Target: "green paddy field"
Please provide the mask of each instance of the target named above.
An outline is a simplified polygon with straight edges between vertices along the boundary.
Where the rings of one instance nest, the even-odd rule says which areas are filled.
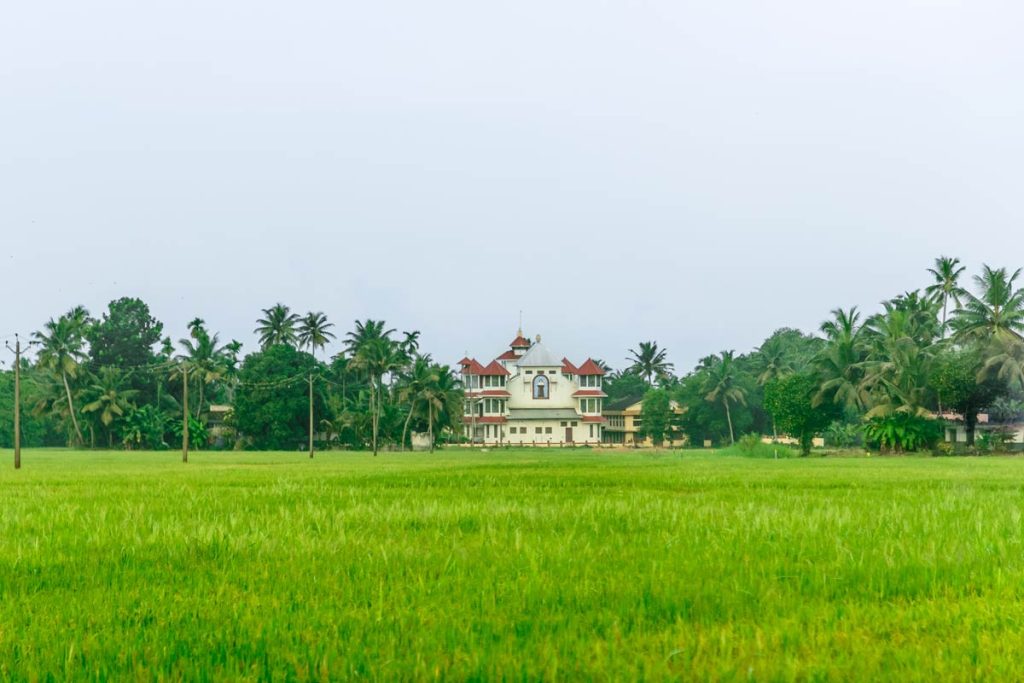
[[[10,450],[0,455],[0,679],[33,680],[693,680],[1022,680],[1024,671],[1024,458],[825,458],[764,460],[694,452],[447,451],[430,454],[323,453],[314,460],[291,453],[194,453],[186,466],[177,453],[27,451],[21,472],[12,470]]]

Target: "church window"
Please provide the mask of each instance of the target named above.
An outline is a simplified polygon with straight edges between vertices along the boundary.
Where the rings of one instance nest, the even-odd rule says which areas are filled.
[[[549,385],[547,377],[543,375],[537,375],[533,381],[533,399],[549,399]]]

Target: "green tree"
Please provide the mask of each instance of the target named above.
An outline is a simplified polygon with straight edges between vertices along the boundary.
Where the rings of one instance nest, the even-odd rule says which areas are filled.
[[[428,435],[432,452],[435,445],[435,426],[442,426],[452,429],[457,420],[461,419],[463,400],[463,395],[457,378],[448,366],[435,366],[432,375],[432,380],[420,393],[420,399],[426,405]]]
[[[387,337],[378,337],[364,342],[357,350],[352,360],[354,366],[364,372],[368,380],[370,392],[370,405],[372,429],[372,440],[373,454],[377,455],[379,448],[380,427],[384,396],[387,389],[383,377],[400,369],[406,364],[404,355],[394,342]]]
[[[1004,268],[994,269],[985,264],[982,274],[973,278],[978,289],[978,295],[967,293],[963,306],[954,312],[953,325],[957,339],[961,341],[971,339],[988,341],[1009,339],[1024,340],[1024,289],[1014,287],[1021,272],[1019,268],[1011,274]]]
[[[926,288],[926,293],[936,301],[941,302],[942,310],[941,326],[942,331],[941,335],[944,340],[948,327],[948,301],[953,300],[957,308],[961,307],[961,300],[967,293],[959,284],[959,280],[966,268],[960,265],[960,259],[943,256],[935,259],[935,267],[927,270],[934,278],[934,283]]]
[[[995,378],[990,378],[984,370],[985,361],[979,347],[973,345],[965,348],[945,350],[937,359],[936,366],[929,379],[929,384],[941,401],[942,405],[958,413],[963,416],[968,445],[973,445],[978,413],[989,406],[998,398],[1006,393],[1006,384]]]
[[[1013,390],[1019,391],[1024,390],[1024,343],[1010,337],[1005,337],[993,341],[989,347],[988,356],[985,360],[980,373],[983,377],[997,379]]]
[[[303,380],[308,376],[311,364],[316,362],[311,356],[285,344],[274,344],[245,358],[240,370],[234,410],[235,424],[252,448],[293,450],[304,442],[307,432],[307,398]],[[315,392],[315,409],[321,414],[326,414],[323,392]]]
[[[258,319],[254,332],[259,335],[259,343],[264,350],[271,346],[280,344],[294,346],[297,339],[296,328],[299,322],[299,316],[291,312],[288,306],[279,303],[267,309],[262,310],[265,317]]]
[[[198,391],[194,417],[200,418],[206,404],[206,389],[222,380],[228,374],[228,349],[220,344],[218,334],[209,334],[202,321],[197,319],[191,326],[190,337],[178,340],[184,352],[178,356],[179,366],[174,372],[178,376],[183,375],[183,370],[187,370],[189,380],[195,383]]]
[[[667,361],[667,350],[659,349],[657,343],[652,341],[639,342],[638,348],[629,350],[633,363],[630,368],[632,372],[644,378],[648,384],[653,386],[655,378],[660,378],[670,375],[674,368],[673,364]]]
[[[833,319],[822,324],[820,329],[826,336],[825,345],[812,361],[822,382],[814,399],[816,404],[827,402],[835,403],[850,412],[863,413],[871,399],[863,383],[863,365],[866,355],[866,346],[862,338],[862,329],[859,324],[860,316],[855,306],[847,310],[837,308],[832,311]]]
[[[669,391],[664,389],[651,389],[644,396],[641,408],[642,431],[645,436],[651,439],[654,446],[659,447],[663,445],[665,438],[672,433],[672,419],[673,415]]]
[[[90,326],[86,332],[92,366],[96,368],[107,366],[128,370],[148,365],[154,358],[153,348],[161,339],[163,324],[152,316],[148,305],[138,298],[124,297],[110,302],[102,318]]]
[[[82,412],[96,415],[108,436],[108,446],[114,447],[114,434],[113,423],[134,407],[133,402],[139,391],[129,387],[128,378],[118,367],[105,366],[100,368],[83,393],[87,402],[82,407]]]
[[[783,431],[799,440],[803,456],[809,455],[814,436],[828,428],[830,424],[841,416],[841,408],[833,402],[815,402],[814,398],[818,390],[819,384],[817,377],[810,373],[799,373],[773,379],[765,387],[765,405]]]
[[[920,315],[917,309],[891,306],[883,313],[872,317],[866,326],[867,359],[862,363],[864,373],[861,386],[869,394],[872,407],[865,413],[868,418],[883,417],[894,412],[906,412],[926,416],[929,393],[929,380],[938,346],[933,342],[939,333],[934,316]]]
[[[315,362],[317,349],[321,350],[336,336],[329,330],[334,326],[322,312],[310,312],[300,320],[298,331],[298,340],[300,345],[308,350]],[[314,378],[312,366],[308,377],[309,439],[309,457],[314,458]]]
[[[746,405],[747,390],[740,384],[733,351],[723,351],[708,369],[705,400],[722,405],[725,411],[729,432],[730,444],[735,444],[735,440],[731,410],[731,405],[735,404]]]
[[[55,374],[62,380],[67,404],[67,414],[72,424],[77,444],[82,445],[84,441],[78,422],[69,379],[77,378],[81,364],[87,357],[85,349],[85,334],[88,324],[88,314],[83,307],[76,307],[56,320],[51,318],[44,326],[44,330],[35,332],[33,336],[40,346],[37,363]]]
[[[398,391],[398,398],[400,402],[407,404],[408,410],[401,437],[401,447],[405,448],[410,424],[423,398],[425,390],[437,381],[436,371],[437,367],[431,364],[428,358],[417,357],[402,379]]]
[[[603,380],[602,387],[606,394],[608,403],[615,402],[621,400],[642,397],[650,387],[644,379],[631,370],[616,371],[606,375]]]

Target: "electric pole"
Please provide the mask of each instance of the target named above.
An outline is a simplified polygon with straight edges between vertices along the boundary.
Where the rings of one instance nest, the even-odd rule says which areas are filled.
[[[182,451],[182,463],[188,463],[189,434],[189,418],[188,395],[188,366],[183,363],[183,425],[182,436],[183,440]]]
[[[21,465],[21,439],[20,416],[20,362],[21,350],[20,339],[16,333],[15,336],[16,342],[13,350],[8,343],[7,348],[15,353],[14,375],[14,419],[13,426],[14,432],[13,436],[14,442],[14,469],[20,469]]]
[[[314,454],[314,422],[313,401],[313,375],[310,371],[309,380],[309,458],[313,460]]]

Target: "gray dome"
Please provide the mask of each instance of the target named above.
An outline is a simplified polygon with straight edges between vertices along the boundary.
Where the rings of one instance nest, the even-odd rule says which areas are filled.
[[[516,366],[522,368],[527,367],[562,368],[562,361],[549,351],[540,341],[534,343],[526,353],[516,362]]]

